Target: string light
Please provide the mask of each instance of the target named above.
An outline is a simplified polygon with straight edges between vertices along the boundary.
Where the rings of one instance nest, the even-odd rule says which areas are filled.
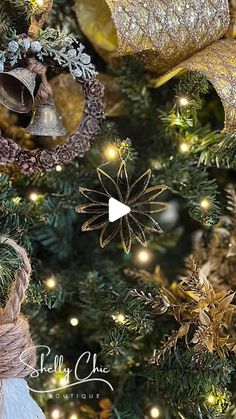
[[[54,409],[51,413],[51,418],[54,419],[60,419],[61,413],[59,409]]]
[[[14,205],[18,205],[20,203],[21,199],[20,197],[14,197],[13,196],[12,201]]]
[[[187,143],[183,142],[182,142],[179,147],[180,151],[183,153],[187,153],[189,150],[189,145]]]
[[[40,7],[42,7],[44,3],[44,0],[36,0],[37,5]]]
[[[54,277],[50,277],[45,280],[45,284],[47,288],[52,289],[56,287],[57,283],[56,279]]]
[[[150,262],[151,258],[151,252],[145,249],[143,249],[139,251],[138,252],[136,256],[138,262],[142,264],[148,264],[146,263]]]
[[[65,377],[61,377],[59,382],[61,386],[65,386],[68,385],[68,379]]]
[[[78,419],[78,416],[76,414],[72,414],[69,418],[70,419]]]
[[[108,145],[110,146],[107,146],[104,153],[106,158],[109,160],[113,160],[117,158],[119,153],[117,147],[113,145]]]
[[[78,326],[79,322],[79,319],[75,317],[71,317],[70,320],[70,322],[71,326],[75,327]]]
[[[205,198],[206,199],[201,200],[200,204],[203,209],[205,210],[209,209],[210,205],[210,201],[209,200]]]
[[[29,199],[34,202],[36,202],[39,198],[39,194],[36,192],[31,192],[29,195]]]
[[[182,106],[187,106],[189,103],[189,101],[187,97],[180,97],[179,100],[179,104]]]
[[[151,408],[150,411],[150,417],[154,419],[159,418],[160,414],[160,410],[155,406]]]
[[[62,166],[60,165],[56,165],[55,171],[56,169],[57,172],[61,172],[62,170]]]
[[[209,394],[207,398],[207,402],[210,404],[215,404],[216,402],[216,398],[213,394]]]
[[[125,322],[125,315],[121,313],[117,313],[117,314],[112,316],[113,320],[115,320],[116,323],[124,324]]]

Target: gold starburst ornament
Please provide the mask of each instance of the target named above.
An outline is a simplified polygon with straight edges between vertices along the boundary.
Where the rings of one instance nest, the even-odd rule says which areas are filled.
[[[148,170],[135,181],[130,183],[127,171],[126,163],[122,161],[115,179],[110,176],[106,171],[101,168],[96,169],[101,186],[101,190],[93,190],[85,188],[80,188],[80,194],[90,202],[81,204],[76,207],[77,212],[91,215],[89,219],[82,225],[82,231],[100,230],[100,244],[102,248],[109,244],[116,235],[120,235],[122,245],[125,252],[129,254],[131,247],[133,237],[143,246],[147,246],[146,232],[152,232],[161,233],[162,229],[152,215],[166,209],[166,203],[155,201],[163,191],[168,188],[164,185],[148,186],[151,178],[151,170]],[[110,199],[118,201],[125,206],[129,207],[130,211],[125,215],[113,222],[109,221]]]

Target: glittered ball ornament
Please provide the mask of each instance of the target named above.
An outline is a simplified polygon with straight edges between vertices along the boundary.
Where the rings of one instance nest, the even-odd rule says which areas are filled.
[[[39,52],[40,50],[41,52],[42,47],[41,43],[37,41],[33,41],[30,46],[31,51],[35,53]]]
[[[18,52],[19,46],[18,42],[14,41],[10,41],[8,45],[8,51],[11,53],[15,53],[17,50]]]

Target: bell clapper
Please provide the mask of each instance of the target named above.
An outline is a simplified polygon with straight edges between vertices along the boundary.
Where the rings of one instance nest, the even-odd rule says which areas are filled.
[[[21,105],[24,105],[24,95],[25,87],[23,86],[21,86],[21,95],[20,93],[21,99]]]

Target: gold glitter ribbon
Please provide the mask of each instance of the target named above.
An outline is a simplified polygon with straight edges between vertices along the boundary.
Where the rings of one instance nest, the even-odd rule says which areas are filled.
[[[225,37],[231,39],[235,39],[236,37],[236,0],[229,0],[230,10],[230,24],[228,29],[225,35]]]
[[[154,83],[154,87],[158,87],[163,84],[176,75],[186,70],[193,71],[197,71],[205,75],[212,84],[220,97],[225,111],[225,132],[236,132],[236,49],[236,41],[226,40],[221,40],[213,43],[203,50],[177,66],[166,74],[158,79]]]
[[[116,50],[116,55],[138,54],[144,60],[148,67],[157,73],[162,74],[218,39],[225,33],[229,24],[229,9],[228,0],[177,0],[173,1],[167,0],[76,0],[78,18],[82,28],[91,40],[99,47],[111,52]]]
[[[230,21],[228,0],[177,0],[173,1],[167,0],[76,0],[77,13],[82,29],[99,51],[103,51],[103,56],[112,56],[137,55],[144,64],[146,68],[160,77],[155,83],[155,88],[182,71],[199,71],[209,79],[214,86],[222,101],[225,112],[225,130],[229,132],[235,131],[236,125],[235,95],[236,85],[236,67],[234,63],[236,55],[235,41],[218,41],[226,32]]]

